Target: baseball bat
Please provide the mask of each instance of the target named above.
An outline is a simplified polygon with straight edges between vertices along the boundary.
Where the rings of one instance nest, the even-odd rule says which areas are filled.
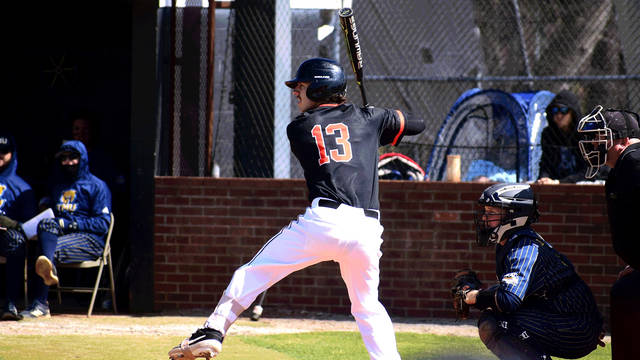
[[[342,30],[344,34],[347,46],[347,50],[352,68],[355,75],[356,82],[360,90],[362,98],[363,106],[368,106],[368,102],[366,98],[365,90],[363,80],[364,80],[363,69],[363,59],[360,42],[359,35],[357,31],[353,10],[350,8],[341,8],[338,13]]]
[[[255,305],[252,311],[252,314],[250,318],[253,321],[258,321],[263,312],[263,308],[262,305],[267,292],[267,290],[265,290],[261,295],[258,304]]]

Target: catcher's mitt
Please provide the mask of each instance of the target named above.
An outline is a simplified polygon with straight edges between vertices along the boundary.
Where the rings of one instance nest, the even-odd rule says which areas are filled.
[[[451,288],[451,292],[453,303],[453,307],[456,313],[457,320],[463,320],[468,318],[469,314],[469,305],[464,301],[468,292],[472,290],[479,290],[483,285],[481,281],[477,277],[476,272],[470,269],[463,269],[456,273],[453,282],[453,287]]]

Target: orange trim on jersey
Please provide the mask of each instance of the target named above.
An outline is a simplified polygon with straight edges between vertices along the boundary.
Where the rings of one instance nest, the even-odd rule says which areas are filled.
[[[324,103],[326,104],[321,104],[317,106],[320,107],[335,107],[341,104],[333,103]]]
[[[400,128],[391,145],[395,146],[397,143],[399,138],[402,134],[405,126],[405,119],[403,113],[399,110],[394,110],[397,112],[400,119]]]

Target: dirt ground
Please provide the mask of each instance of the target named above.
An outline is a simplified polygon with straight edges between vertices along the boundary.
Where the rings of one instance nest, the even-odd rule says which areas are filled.
[[[90,335],[128,335],[132,334],[154,336],[187,336],[203,324],[209,314],[204,312],[191,312],[187,313],[170,313],[139,315],[123,315],[95,314],[90,318],[80,314],[53,314],[51,318],[22,320],[17,322],[7,321],[0,322],[0,335],[71,335],[75,334]],[[228,335],[257,335],[322,331],[357,331],[356,322],[349,316],[305,312],[293,313],[277,313],[266,311],[259,321],[251,321],[245,312],[230,329]],[[457,321],[448,319],[393,318],[395,332],[406,332],[477,337],[476,319],[472,319]],[[604,343],[610,343],[610,336],[605,336]]]
[[[184,336],[188,335],[203,324],[207,317],[208,313],[170,314],[172,313],[141,315],[121,315],[95,314],[90,318],[80,314],[54,314],[49,319],[29,319],[16,322],[10,321],[0,322],[0,335],[45,335],[56,334],[65,335],[72,334],[95,335],[127,335],[131,334]],[[320,313],[310,313],[268,314],[266,310],[259,321],[252,321],[243,315],[229,330],[229,335],[236,334],[249,335],[322,331],[358,331],[353,317]],[[478,336],[474,320],[458,321],[443,319],[393,318],[395,332],[408,332],[466,336]]]

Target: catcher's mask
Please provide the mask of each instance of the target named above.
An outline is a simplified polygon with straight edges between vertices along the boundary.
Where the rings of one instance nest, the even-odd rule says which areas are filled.
[[[638,115],[632,112],[623,110],[609,109],[603,110],[603,106],[597,105],[590,114],[581,119],[578,125],[577,130],[582,139],[579,142],[579,146],[582,156],[589,165],[585,176],[588,178],[594,177],[602,166],[607,162],[607,152],[613,145],[613,140],[628,137],[635,137],[640,136],[637,123]]]
[[[475,217],[476,231],[477,235],[476,240],[479,246],[488,246],[500,242],[503,237],[507,236],[513,231],[537,221],[539,215],[534,194],[530,186],[526,184],[496,184],[485,189],[478,201],[479,208]]]
[[[582,136],[582,140],[579,141],[579,146],[582,156],[589,165],[585,175],[588,179],[594,177],[598,172],[600,167],[606,163],[607,159],[607,152],[613,144],[612,130],[608,128],[602,112],[603,107],[599,105],[593,109],[591,113],[580,120],[577,130]]]
[[[323,101],[328,99],[334,95],[346,95],[346,89],[347,85],[343,70],[337,62],[331,59],[321,58],[312,58],[303,62],[298,69],[295,78],[285,82],[287,86],[293,89],[300,82],[309,82],[310,84],[307,89],[306,96],[313,101]]]

